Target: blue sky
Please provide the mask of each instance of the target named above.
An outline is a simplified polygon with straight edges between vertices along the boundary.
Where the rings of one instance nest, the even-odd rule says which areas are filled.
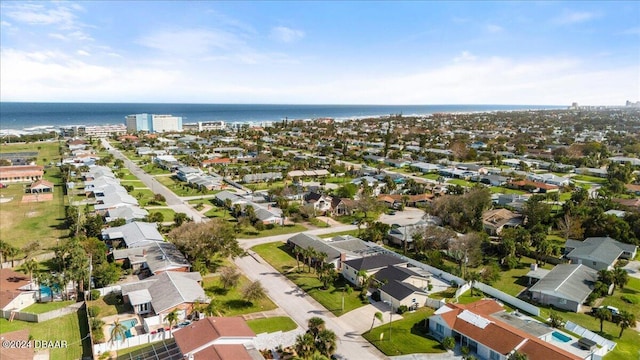
[[[45,2],[4,1],[0,2],[0,96],[2,101],[247,103],[352,104],[514,104],[567,105],[574,101],[592,105],[618,105],[627,100],[640,101],[640,1],[538,2],[417,2],[337,2],[196,1],[190,2],[117,1]]]

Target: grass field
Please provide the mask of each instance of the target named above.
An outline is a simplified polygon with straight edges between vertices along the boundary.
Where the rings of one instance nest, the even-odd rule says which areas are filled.
[[[76,302],[74,301],[56,301],[58,302],[36,303],[31,305],[21,310],[23,312],[33,313],[36,314],[40,314],[59,309],[64,308]]]
[[[339,232],[331,233],[319,236],[324,239],[331,238],[342,235],[349,235],[355,237],[359,236],[358,235],[358,231],[357,229],[355,230],[351,230]]]
[[[603,184],[607,183],[607,179],[606,178],[602,178],[586,175],[575,175],[571,177],[571,180],[587,182],[599,184]]]
[[[163,216],[163,222],[170,222],[174,221],[174,219],[176,212],[173,210],[169,208],[163,208],[159,209],[153,208],[155,209],[148,209],[149,214],[154,214],[152,213],[158,212],[162,214]]]
[[[11,322],[0,317],[0,333],[5,333],[25,329],[29,329],[30,338],[34,340],[61,341],[67,341],[67,348],[50,349],[50,359],[65,359],[74,360],[79,359],[84,355],[90,354],[90,339],[81,342],[82,337],[81,334],[88,332],[88,328],[86,316],[84,311],[79,311],[78,313],[69,315],[43,322],[37,323],[26,322],[15,320]]]
[[[262,257],[277,270],[285,275],[303,290],[326,308],[337,316],[362,306],[369,302],[363,303],[358,296],[359,291],[354,290],[351,294],[343,293],[343,290],[347,283],[342,277],[337,280],[325,290],[321,289],[322,285],[314,272],[307,272],[306,267],[300,266],[304,269],[299,272],[296,270],[297,264],[295,257],[287,250],[285,243],[277,242],[254,246],[252,249]],[[344,294],[344,311],[342,311],[342,302]]]
[[[86,302],[88,307],[97,306],[100,310],[98,317],[100,318],[127,312],[132,310],[131,305],[124,303],[120,297],[112,293],[100,298],[100,299]]]
[[[388,356],[393,356],[417,353],[443,353],[445,350],[438,341],[432,338],[427,335],[428,331],[425,327],[425,319],[432,315],[434,310],[430,308],[424,307],[414,312],[403,314],[403,319],[373,328],[370,332],[367,332],[362,336]]]
[[[259,319],[249,320],[248,319],[247,324],[256,334],[267,333],[271,333],[275,332],[280,331],[284,332],[296,329],[298,325],[290,318],[285,316],[283,317],[276,317]]]
[[[0,204],[0,238],[14,246],[20,248],[37,239],[40,244],[40,249],[46,249],[56,245],[57,240],[66,236],[69,232],[64,227],[65,218],[63,190],[59,167],[50,167],[45,170],[44,178],[54,183],[53,201],[33,203],[22,203],[21,200],[27,183],[12,183],[6,188],[0,190],[0,196],[7,198],[13,197],[12,201]],[[52,161],[57,162],[59,158],[57,142],[41,142],[43,143],[19,144],[3,144],[0,148],[1,152],[38,151],[37,163],[41,165]]]
[[[189,187],[186,183],[174,178],[173,176],[158,176],[154,178],[159,182],[168,188],[178,196],[193,196],[209,194],[214,194],[219,191],[202,191]]]
[[[255,302],[247,302],[242,297],[242,289],[250,283],[250,280],[244,276],[241,276],[237,287],[224,289],[217,276],[203,278],[203,287],[207,295],[219,304],[218,311],[225,316],[232,316],[252,313],[256,312],[272,310],[277,307],[267,296]]]

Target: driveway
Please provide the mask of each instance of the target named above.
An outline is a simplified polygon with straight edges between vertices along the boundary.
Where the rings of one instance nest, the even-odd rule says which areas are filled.
[[[413,224],[421,220],[425,212],[420,209],[407,207],[402,211],[396,211],[395,215],[382,214],[377,221],[390,225],[394,224],[398,224],[402,226],[407,225]]]
[[[631,277],[639,278],[640,280],[640,261],[636,260],[632,261],[629,261],[628,264],[623,267],[628,273]]]
[[[387,357],[362,337],[359,330],[349,323],[334,315],[263,260],[260,256],[250,251],[250,256],[236,258],[235,263],[247,277],[253,281],[259,280],[272,300],[280,307],[300,326],[305,330],[308,319],[315,316],[323,318],[328,328],[335,332],[338,338],[337,347],[337,353],[348,359],[387,359]],[[373,318],[369,316],[368,321]]]
[[[373,327],[377,327],[383,324],[387,324],[391,321],[401,320],[402,316],[395,313],[391,314],[390,310],[390,306],[380,301],[375,303],[364,306],[353,310],[339,317],[340,320],[349,325],[360,334],[369,331],[371,328],[372,322],[374,323]],[[373,321],[376,312],[381,312],[383,315],[381,322],[377,319]]]

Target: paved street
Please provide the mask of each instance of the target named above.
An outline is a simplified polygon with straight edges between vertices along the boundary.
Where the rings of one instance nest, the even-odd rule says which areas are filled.
[[[129,171],[139,179],[150,189],[156,194],[160,194],[164,196],[169,207],[176,212],[180,212],[184,213],[195,222],[207,221],[209,219],[198,212],[190,206],[186,204],[184,200],[160,183],[152,176],[148,174],[125,156],[118,150],[111,146],[106,139],[102,139],[102,144],[115,158],[123,160],[125,165]]]
[[[252,247],[257,245],[279,241],[284,242],[289,238],[294,236],[299,233],[288,233],[290,234],[285,234],[259,238],[253,239],[238,239],[240,246],[244,249],[248,249]],[[332,233],[339,232],[355,230],[358,228],[354,225],[342,225],[334,227],[326,228],[322,228],[304,231],[304,233],[308,233],[319,236]]]
[[[254,252],[249,250],[249,255],[235,260],[236,264],[250,280],[260,280],[271,299],[287,313],[298,325],[305,329],[308,318],[318,316],[324,319],[328,328],[334,331],[338,337],[338,348],[337,353],[349,359],[384,359],[388,358],[367,341],[360,336],[360,332],[349,323],[335,316],[285,277],[273,268]]]

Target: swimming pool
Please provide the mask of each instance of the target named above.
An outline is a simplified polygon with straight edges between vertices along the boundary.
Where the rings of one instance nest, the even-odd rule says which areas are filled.
[[[41,285],[40,288],[41,297],[45,298],[51,298],[52,296],[52,291],[51,287]]]
[[[125,337],[128,338],[133,337],[133,336],[130,329],[134,327],[138,324],[138,320],[136,318],[132,318],[130,319],[124,320],[120,322],[125,328]],[[109,334],[111,332],[115,326],[112,324],[109,330]],[[116,336],[116,340],[122,340],[121,336]]]
[[[554,340],[565,343],[571,341],[571,338],[559,332],[555,331],[552,334],[552,336],[553,340]]]

